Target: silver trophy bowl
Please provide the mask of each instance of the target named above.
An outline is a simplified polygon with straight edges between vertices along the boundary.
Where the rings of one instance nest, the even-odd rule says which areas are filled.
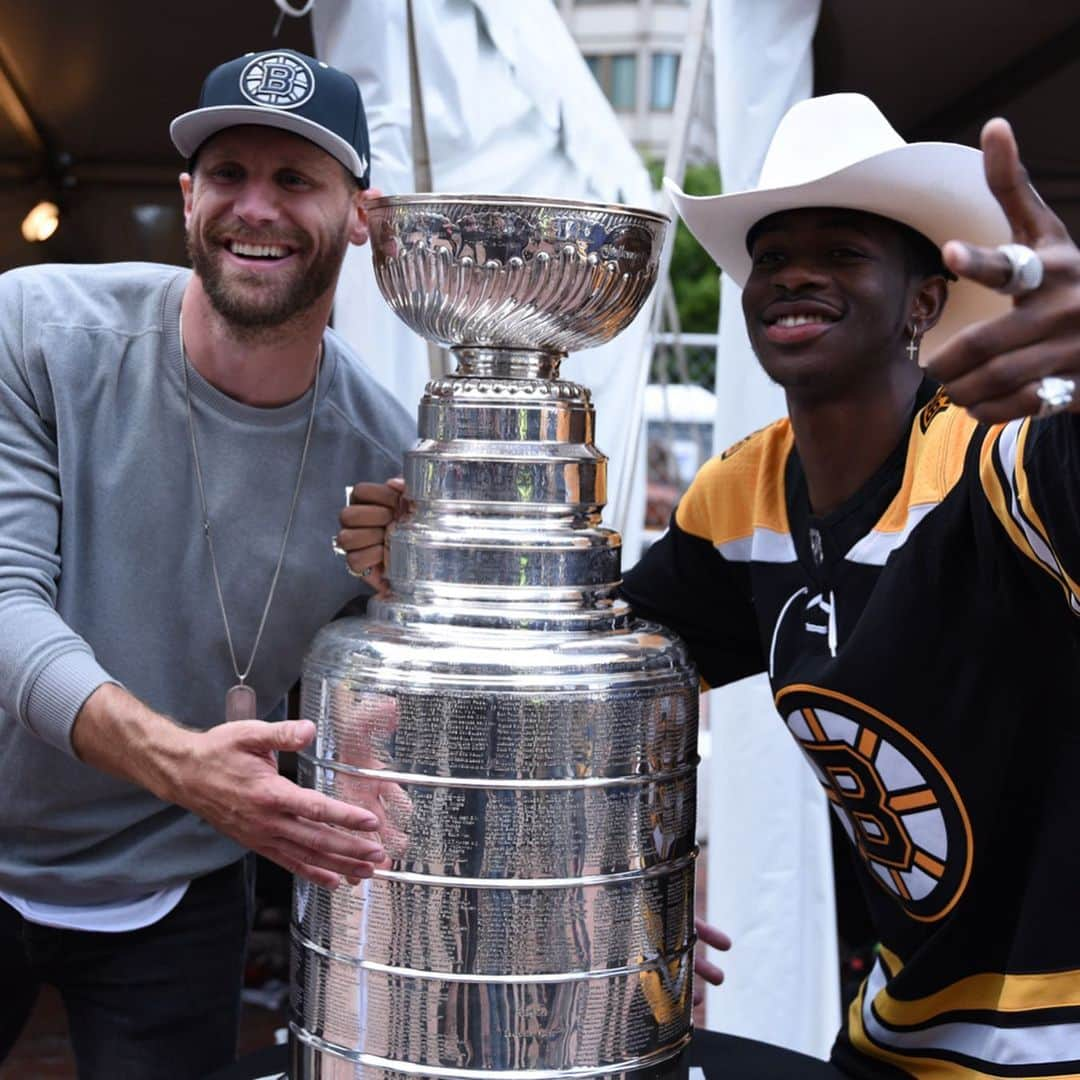
[[[391,594],[371,601],[366,618],[335,621],[316,636],[304,665],[301,710],[319,730],[299,764],[300,783],[376,811],[387,859],[370,881],[330,891],[299,881],[294,891],[290,1041],[293,1080],[369,1080],[669,1076],[691,1033],[697,680],[683,645],[663,628],[636,620],[617,595],[621,538],[601,525],[607,461],[593,444],[594,414],[587,389],[557,377],[565,351],[607,341],[635,317],[654,283],[666,218],[650,211],[558,201],[430,195],[381,198],[370,205],[374,264],[385,299],[412,328],[456,355],[457,371],[429,383],[419,408],[420,440],[404,461],[409,510],[388,533]]]
[[[639,311],[655,283],[660,247],[669,220],[662,214],[624,207],[557,200],[537,201],[519,197],[439,196],[391,196],[369,203],[374,266],[379,287],[392,309],[421,336],[444,347],[521,349],[561,354],[602,344],[624,329]]]

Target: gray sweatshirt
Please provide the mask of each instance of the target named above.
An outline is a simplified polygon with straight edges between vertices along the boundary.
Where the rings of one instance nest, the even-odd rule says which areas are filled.
[[[130,898],[217,869],[239,856],[239,847],[187,812],[75,759],[69,738],[75,716],[86,698],[105,681],[118,682],[153,708],[189,726],[206,728],[223,721],[224,693],[235,682],[205,543],[185,409],[178,318],[188,271],[150,264],[28,267],[0,275],[0,889],[34,900],[83,905]],[[327,332],[311,446],[283,568],[249,682],[256,689],[261,717],[273,713],[299,675],[303,654],[314,633],[365,590],[330,549],[346,484],[400,474],[403,451],[415,440],[415,423],[331,330]],[[254,408],[229,399],[191,370],[192,405],[225,604],[241,671],[247,663],[287,522],[312,396],[275,409]]]

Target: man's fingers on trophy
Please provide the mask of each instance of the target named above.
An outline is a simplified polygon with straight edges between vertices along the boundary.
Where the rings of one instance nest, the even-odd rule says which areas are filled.
[[[723,983],[725,976],[723,970],[715,964],[701,958],[699,953],[695,958],[694,970],[699,979],[704,982],[717,987]]]
[[[302,878],[318,886],[332,890],[337,889],[342,883],[342,875],[309,864],[300,859],[287,857],[284,853],[280,853],[272,849],[256,849],[263,855],[295,876]]]
[[[395,509],[379,504],[347,505],[339,512],[339,520],[343,530],[352,529],[375,528],[382,530],[395,519]]]
[[[700,942],[713,948],[723,951],[730,950],[732,943],[731,938],[718,928],[699,918],[695,918],[695,930]]]
[[[391,486],[394,481],[389,481],[385,483],[359,482],[352,486],[348,504],[354,506],[374,504],[384,506],[395,511],[404,487]]]
[[[376,526],[360,526],[356,527],[347,527],[340,530],[337,536],[337,542],[347,553],[354,552],[359,552],[369,549],[379,552],[380,560],[384,538],[384,529]]]
[[[343,863],[379,861],[384,855],[379,832],[372,830],[358,832],[297,820],[284,823],[278,831],[279,839],[305,849],[310,853],[316,853],[327,860],[327,865],[332,865],[343,872],[346,867],[336,866],[338,862]]]
[[[384,860],[385,855],[381,846],[375,848],[368,857],[361,859],[354,859],[328,854],[323,851],[300,844],[296,844],[285,838],[279,838],[275,845],[276,849],[286,858],[308,867],[317,868],[333,876],[326,878],[335,884],[342,878],[359,878],[370,877],[375,866]]]
[[[361,550],[348,552],[346,558],[346,566],[350,575],[363,581],[374,589],[378,589],[382,578],[381,547],[369,547]]]
[[[374,866],[370,861],[358,862],[346,860],[329,860],[334,865],[328,865],[327,859],[304,847],[278,837],[274,842],[260,845],[250,843],[246,845],[290,872],[315,884],[331,890],[338,888],[345,880],[358,880],[372,876]]]
[[[301,787],[281,777],[290,790],[278,796],[272,807],[280,813],[287,814],[310,823],[326,825],[358,833],[370,832],[378,828],[378,817],[370,810],[349,804],[311,789]]]
[[[395,511],[394,520],[398,522],[412,507],[412,501],[406,495],[406,487],[404,478],[400,477],[396,477],[387,481],[387,485],[400,494],[400,498]]]

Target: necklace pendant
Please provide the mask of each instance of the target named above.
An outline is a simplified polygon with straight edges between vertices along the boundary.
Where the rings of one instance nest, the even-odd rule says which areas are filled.
[[[244,684],[236,684],[227,691],[225,699],[225,722],[256,719],[257,715],[255,691],[251,687]]]

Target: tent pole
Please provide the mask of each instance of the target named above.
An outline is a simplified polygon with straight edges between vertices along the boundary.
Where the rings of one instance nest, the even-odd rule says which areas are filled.
[[[433,171],[424,110],[413,0],[406,0],[406,12],[411,112],[411,125],[414,183],[417,191],[434,192]],[[447,374],[448,366],[444,350],[429,340],[426,344],[430,377],[434,380]]]

